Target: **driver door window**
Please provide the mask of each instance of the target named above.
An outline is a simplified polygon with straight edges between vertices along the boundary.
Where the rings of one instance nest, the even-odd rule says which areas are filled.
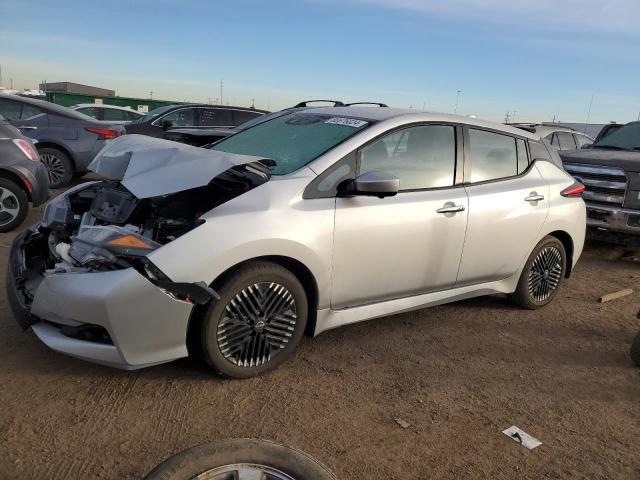
[[[172,128],[181,127],[192,127],[195,125],[194,120],[194,108],[182,108],[184,109],[179,109],[165,115],[161,120],[160,125],[164,125],[166,121],[172,123]]]
[[[376,141],[362,149],[360,155],[360,174],[370,171],[381,171],[395,176],[400,179],[400,191],[407,191],[446,187],[454,185],[456,156],[455,143],[455,131],[453,126],[431,125],[426,125],[404,129],[390,134]]]

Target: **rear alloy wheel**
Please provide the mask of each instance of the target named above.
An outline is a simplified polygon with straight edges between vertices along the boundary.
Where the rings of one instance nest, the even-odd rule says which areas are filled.
[[[49,181],[49,187],[55,189],[65,187],[72,179],[74,171],[73,164],[67,155],[63,152],[55,148],[45,147],[39,150],[40,159],[47,169]]]
[[[14,229],[22,223],[26,216],[29,208],[27,195],[24,190],[12,181],[0,178],[0,232],[7,232]]]
[[[566,269],[566,254],[563,244],[555,237],[547,236],[535,247],[529,258],[521,275],[516,291],[512,297],[516,304],[528,309],[537,309],[549,303],[556,295],[565,275]]]
[[[306,326],[308,311],[307,299],[304,288],[290,271],[275,263],[260,261],[243,266],[232,274],[217,288],[221,298],[213,304],[203,324],[202,338],[204,358],[220,374],[235,378],[248,378],[274,369],[286,360],[293,352],[301,340]]]

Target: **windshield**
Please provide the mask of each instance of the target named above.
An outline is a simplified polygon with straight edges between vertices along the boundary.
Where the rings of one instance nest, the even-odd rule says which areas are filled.
[[[595,144],[594,147],[608,148],[630,150],[640,150],[640,122],[632,122],[622,127],[607,135]]]
[[[242,131],[215,144],[211,149],[230,153],[256,156],[274,160],[276,165],[272,170],[273,175],[285,175],[297,170],[345,140],[368,127],[372,122],[355,118],[325,114],[301,113],[291,113]]]
[[[143,116],[135,120],[133,123],[144,123],[152,120],[156,117],[165,112],[175,107],[175,105],[171,105],[169,106],[159,107],[149,112]]]

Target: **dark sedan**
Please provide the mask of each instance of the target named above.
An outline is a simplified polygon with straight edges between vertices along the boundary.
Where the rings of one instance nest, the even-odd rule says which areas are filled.
[[[39,160],[39,155],[31,140],[26,137],[0,115],[0,232],[6,232],[15,228],[23,222],[29,210],[29,201],[35,207],[45,202],[49,196],[48,181],[45,167]]]
[[[216,106],[201,104],[191,104],[187,105],[174,105],[162,107],[153,110],[141,118],[125,126],[127,133],[141,134],[161,138],[165,135],[166,131],[176,128],[201,129],[221,128],[225,129],[234,127],[255,118],[264,115],[267,111],[250,108],[224,106]]]
[[[60,188],[66,186],[74,176],[85,173],[89,164],[109,139],[115,138],[124,133],[124,126],[98,121],[88,116],[65,107],[44,101],[0,93],[0,113],[27,137],[37,140],[37,147],[41,160],[47,168],[51,188]]]

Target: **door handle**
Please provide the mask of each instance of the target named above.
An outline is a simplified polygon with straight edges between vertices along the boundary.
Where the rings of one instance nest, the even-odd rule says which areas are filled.
[[[19,126],[18,129],[23,130],[36,130],[39,128],[36,126]]]
[[[452,206],[447,206],[437,209],[436,212],[444,214],[449,213],[453,213],[460,212],[465,210],[465,207],[462,205],[450,205]]]
[[[530,202],[535,202],[544,200],[544,195],[540,195],[534,192],[533,191],[530,195],[525,198],[525,201]]]

